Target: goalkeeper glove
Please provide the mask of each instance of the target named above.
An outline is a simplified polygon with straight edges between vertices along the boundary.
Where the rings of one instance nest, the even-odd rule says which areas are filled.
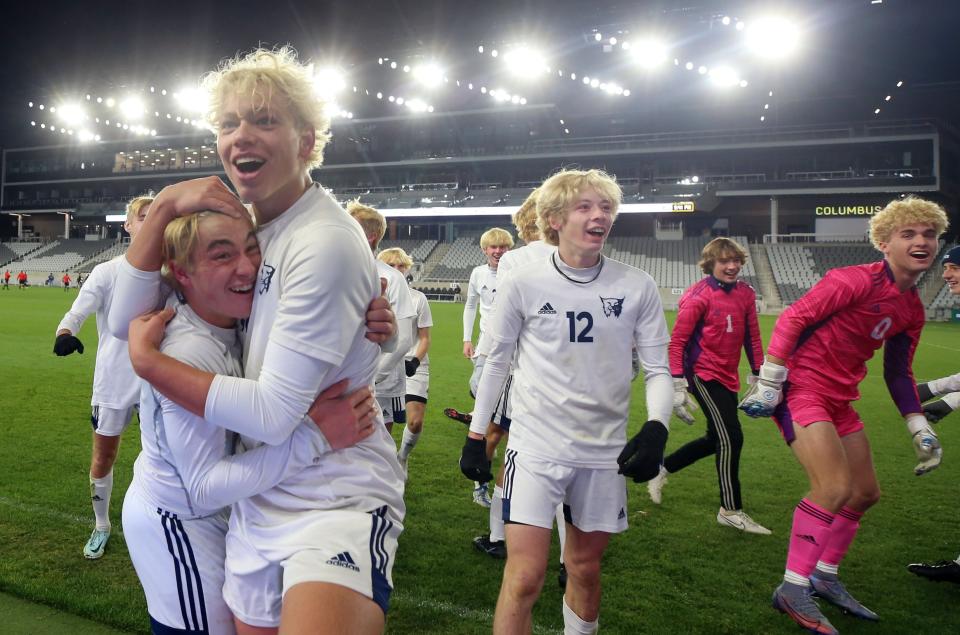
[[[920,402],[922,403],[927,401],[931,399],[935,396],[933,392],[929,386],[929,383],[925,382],[917,385],[917,388]]]
[[[907,418],[907,426],[912,436],[915,452],[919,462],[914,469],[915,474],[919,476],[931,471],[940,465],[942,458],[942,450],[938,438],[923,415],[912,415]]]
[[[769,417],[782,399],[782,384],[786,380],[788,372],[786,367],[766,361],[761,365],[759,374],[755,382],[748,389],[738,407],[751,417]]]
[[[945,399],[940,399],[923,405],[923,415],[930,423],[936,423],[955,410]]]
[[[673,412],[675,416],[689,425],[694,424],[694,418],[692,412],[697,409],[697,405],[687,390],[688,386],[686,379],[682,377],[674,379]]]
[[[473,439],[468,436],[465,441],[459,463],[461,471],[468,479],[482,483],[486,483],[492,480],[493,476],[491,472],[491,461],[486,458],[486,443],[484,439]]]
[[[645,482],[657,476],[663,461],[664,451],[668,435],[668,429],[658,420],[648,420],[633,438],[629,440],[617,458],[619,468],[618,473],[633,479],[637,483]]]
[[[65,333],[56,337],[55,343],[53,351],[57,356],[66,356],[76,351],[83,355],[84,347],[80,340],[71,334]]]
[[[407,377],[411,377],[415,374],[421,363],[421,361],[415,357],[409,360],[405,360],[405,373]]]

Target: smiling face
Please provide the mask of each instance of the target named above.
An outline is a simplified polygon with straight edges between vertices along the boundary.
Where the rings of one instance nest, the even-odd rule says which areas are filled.
[[[713,277],[722,282],[729,284],[735,283],[743,266],[743,262],[739,257],[729,253],[725,253],[714,262],[712,273]]]
[[[498,269],[499,259],[510,249],[510,245],[489,245],[482,250],[486,258],[488,266],[494,269]]]
[[[945,263],[942,276],[945,281],[949,291],[953,295],[960,295],[960,265],[952,263]]]
[[[892,232],[888,241],[879,244],[880,250],[884,255],[898,283],[907,286],[912,286],[918,277],[932,265],[937,251],[937,241],[938,233],[936,228],[930,224],[924,223],[915,223],[898,227]]]
[[[190,307],[203,319],[213,325],[227,328],[233,326],[236,320],[249,317],[252,308],[253,292],[261,260],[260,250],[252,223],[247,219],[239,219],[220,214],[210,214],[198,220],[197,238],[189,255],[189,264],[184,268],[171,261],[170,267]]]
[[[559,246],[563,260],[572,266],[578,267],[591,266],[595,264],[613,224],[613,203],[591,188],[584,188],[566,209],[565,220],[554,217],[550,221],[551,227],[558,232]],[[567,256],[572,257],[574,261],[568,260]]]
[[[233,94],[223,100],[218,123],[218,152],[226,173],[241,199],[252,204],[260,222],[268,222],[281,214],[296,202],[311,183],[306,161],[315,143],[315,133],[298,129],[293,113],[282,97],[276,96],[271,102],[260,107],[251,97]]]

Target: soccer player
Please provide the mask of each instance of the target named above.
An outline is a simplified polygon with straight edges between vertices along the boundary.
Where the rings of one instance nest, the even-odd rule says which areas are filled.
[[[83,549],[83,555],[90,560],[102,557],[111,533],[109,509],[113,486],[113,468],[123,432],[129,424],[139,397],[139,381],[132,369],[125,341],[115,338],[107,327],[107,316],[113,301],[115,284],[123,256],[95,266],[74,302],[57,327],[54,353],[60,357],[76,352],[83,354],[84,346],[77,336],[87,318],[95,312],[98,335],[98,343],[91,401],[92,411],[92,455],[89,473],[90,496],[96,525]],[[135,237],[144,221],[152,198],[141,196],[133,199],[127,204],[124,228],[131,237]]]
[[[123,522],[128,550],[146,597],[152,633],[190,632],[234,634],[233,616],[223,600],[225,545],[229,505],[244,497],[258,494],[317,462],[332,448],[311,421],[304,420],[284,442],[235,453],[236,436],[181,407],[144,382],[142,394],[141,451],[134,465],[134,477],[124,499]],[[241,342],[235,323],[250,316],[261,255],[251,219],[210,212],[178,218],[166,226],[164,241],[165,277],[176,290],[167,303],[177,311],[167,327],[160,351],[193,367],[235,378],[241,375]],[[344,442],[349,445],[373,433],[376,405],[368,387],[355,392],[346,407],[357,412],[356,435]]]
[[[405,425],[406,419],[404,399],[406,392],[406,380],[404,358],[413,341],[411,337],[416,311],[407,281],[401,272],[377,258],[376,265],[380,278],[387,280],[385,294],[396,316],[398,325],[398,338],[391,350],[384,350],[381,355],[376,381],[376,397],[381,407],[385,425],[390,433],[395,423]],[[361,204],[356,200],[347,205],[347,211],[360,225],[374,255],[386,231],[386,220],[377,210]]]
[[[22,290],[26,288],[28,283],[28,276],[26,272],[22,270],[18,273],[17,277],[19,289]]]
[[[950,376],[917,385],[920,399],[926,402],[923,407],[924,414],[929,421],[937,423],[960,405],[960,374]],[[954,560],[943,560],[932,563],[916,563],[908,565],[908,570],[917,575],[935,581],[948,581],[960,584],[960,555]],[[960,245],[949,250],[943,259],[943,277],[952,295],[960,295]],[[928,401],[935,397],[941,397],[935,401]]]
[[[539,223],[545,242],[559,246],[557,252],[514,270],[499,284],[497,306],[490,330],[491,346],[478,391],[475,415],[461,456],[461,469],[468,478],[483,479],[490,477],[483,435],[517,352],[511,397],[512,421],[506,456],[503,502],[508,557],[494,620],[494,633],[531,632],[531,610],[540,593],[545,575],[551,530],[557,505],[563,502],[568,524],[565,549],[568,577],[563,604],[565,633],[595,633],[598,627],[601,558],[611,535],[627,529],[625,481],[621,473],[642,482],[656,475],[663,456],[673,392],[667,356],[668,333],[657,286],[649,274],[601,256],[623,194],[614,179],[599,170],[566,170],[553,175],[540,187],[537,204]],[[645,373],[649,422],[624,446],[631,390],[631,348],[635,344]]]
[[[810,490],[795,509],[783,583],[773,592],[772,605],[808,630],[820,633],[837,633],[813,599],[814,594],[863,619],[875,620],[879,617],[851,596],[838,578],[838,568],[858,530],[864,513],[878,501],[880,494],[864,423],[849,403],[859,398],[858,385],[866,375],[866,363],[877,349],[884,346],[884,377],[894,402],[904,418],[919,462],[914,469],[918,476],[938,467],[942,453],[938,439],[922,413],[911,365],[924,322],[924,308],[914,284],[931,265],[936,254],[938,237],[949,224],[944,210],[935,203],[913,197],[891,202],[870,220],[870,241],[885,256],[880,262],[834,269],[781,315],[777,321],[757,383],[750,387],[740,405],[750,416],[772,416],[810,481]]]
[[[426,296],[420,291],[411,287],[409,291],[415,307],[416,321],[411,323],[412,343],[404,358],[404,366],[406,378],[405,399],[406,421],[398,454],[398,460],[406,472],[409,455],[416,445],[422,432],[429,387],[429,359],[428,354],[431,342],[432,314]],[[403,249],[393,248],[381,251],[377,259],[398,270],[405,277],[412,267],[413,261]]]
[[[762,360],[763,352],[757,317],[754,290],[738,278],[748,256],[744,248],[730,238],[720,237],[711,241],[703,248],[699,265],[706,277],[686,290],[680,300],[669,348],[671,370],[674,380],[674,413],[688,423],[692,423],[690,392],[703,409],[707,420],[707,435],[689,442],[666,457],[657,477],[648,482],[648,491],[652,501],[659,505],[667,477],[705,457],[714,455],[720,491],[720,508],[717,514],[717,523],[749,533],[770,534],[769,530],[759,524],[743,511],[739,475],[743,435],[737,413],[739,382],[738,370],[741,347],[745,350],[751,368],[756,373]]]
[[[247,447],[282,444],[297,427],[318,393],[346,378],[351,389],[372,384],[377,370],[382,336],[366,336],[364,318],[369,303],[380,296],[380,280],[372,253],[360,227],[327,191],[311,180],[310,170],[320,164],[330,125],[322,102],[316,98],[310,69],[287,47],[273,51],[259,49],[229,61],[204,81],[211,97],[210,115],[217,134],[217,147],[225,172],[258,221],[262,258],[250,317],[242,329],[244,379],[192,368],[158,351],[153,341],[130,329],[130,353],[134,369],[160,393],[205,421],[241,433]],[[394,444],[378,413],[375,433],[355,445],[324,455],[320,461],[268,490],[234,504],[227,541],[224,598],[242,627],[309,629],[315,632],[382,632],[392,586],[391,572],[404,514],[403,479]],[[171,185],[158,195],[142,231],[128,252],[123,283],[130,287],[124,312],[110,312],[110,326],[122,333],[122,319],[156,305],[158,295],[135,291],[151,280],[156,288],[159,264],[158,233],[175,217],[211,209],[240,217],[248,212],[215,176]],[[165,312],[146,320],[144,330],[170,316]],[[246,288],[227,288],[227,293],[243,293]]]
[[[4,275],[4,290],[9,290],[9,282],[11,275],[10,271],[9,270],[5,270]]]
[[[506,231],[500,228],[491,228],[481,235],[480,246],[487,262],[474,268],[471,272],[463,314],[463,355],[473,362],[474,368],[469,383],[471,396],[475,398],[477,388],[487,356],[489,332],[489,319],[492,314],[495,298],[498,268],[500,259],[514,244],[512,236]],[[488,509],[491,505],[487,482],[474,482],[473,501]],[[491,458],[502,437],[502,430],[491,422],[487,431],[487,455]],[[474,324],[478,307],[480,315],[479,335],[476,348],[473,345]],[[469,415],[460,415],[451,409],[447,409],[457,420],[465,420]]]
[[[64,287],[64,291],[67,292],[69,289],[71,278],[68,272],[64,272],[64,274],[62,278],[62,282]]]

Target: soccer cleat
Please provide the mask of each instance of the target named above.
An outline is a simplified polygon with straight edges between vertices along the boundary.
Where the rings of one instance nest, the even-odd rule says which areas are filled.
[[[95,528],[83,549],[83,554],[86,559],[98,559],[102,557],[110,536],[110,528],[105,529]]]
[[[909,571],[919,576],[936,582],[945,581],[960,583],[960,563],[950,560],[942,560],[932,564],[920,563],[911,564],[907,567]]]
[[[647,482],[647,489],[652,502],[656,504],[660,504],[662,500],[662,488],[668,481],[667,477],[668,473],[664,466],[661,465],[658,475]]]
[[[468,413],[462,413],[453,408],[446,408],[443,412],[445,416],[461,423],[465,425],[470,426],[472,422],[472,415]]]
[[[826,579],[814,573],[810,577],[814,595],[825,600],[841,609],[845,613],[867,620],[874,621],[880,620],[878,615],[865,607],[861,603],[851,596],[842,583],[837,579]]]
[[[483,483],[474,488],[473,493],[473,502],[485,508],[490,508],[491,504],[491,500],[489,494],[486,483]]]
[[[773,532],[754,521],[748,514],[741,510],[730,512],[721,507],[717,515],[717,520],[720,525],[732,527],[746,533],[761,535],[769,535]]]
[[[507,550],[505,540],[491,541],[489,534],[474,537],[473,544],[477,550],[495,559],[505,559],[507,556]]]
[[[811,632],[826,635],[839,635],[839,631],[837,631],[822,613],[812,596],[812,589],[784,581],[774,592],[772,598],[772,606],[777,610],[786,614],[799,625]]]
[[[567,582],[567,571],[564,563],[561,562],[559,566],[558,578],[558,583],[561,589],[565,590]]]

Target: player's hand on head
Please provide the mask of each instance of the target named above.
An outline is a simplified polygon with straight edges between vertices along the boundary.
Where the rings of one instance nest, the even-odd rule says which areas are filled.
[[[912,436],[915,453],[919,462],[914,469],[915,474],[919,476],[936,469],[940,465],[942,458],[942,448],[938,438],[928,421],[921,415],[915,414],[907,417],[907,427]]]
[[[674,378],[673,412],[675,416],[689,425],[693,424],[695,420],[692,413],[698,408],[696,403],[688,391],[688,384],[686,378]]]
[[[148,215],[158,212],[168,221],[174,218],[209,210],[220,212],[235,218],[249,217],[249,213],[237,197],[218,176],[211,176],[179,182],[163,188],[150,206]]]
[[[70,333],[64,333],[57,336],[54,344],[53,351],[57,356],[65,356],[75,352],[83,354],[84,347],[81,341]]]
[[[333,450],[337,450],[352,446],[373,434],[377,420],[378,405],[372,391],[368,385],[345,395],[350,380],[344,379],[329,387],[320,393],[308,410],[307,414],[321,432]]]
[[[922,405],[923,414],[928,421],[932,423],[937,423],[952,412],[955,411],[953,407],[943,399],[939,399]]]
[[[645,482],[657,476],[662,463],[668,432],[664,424],[656,420],[646,421],[640,431],[629,440],[617,458],[618,472],[638,483]]]
[[[397,333],[396,319],[389,302],[384,296],[380,295],[371,302],[366,313],[366,338],[371,341],[380,344],[387,342]],[[385,279],[381,278],[381,287]],[[380,292],[383,293],[383,287]]]
[[[166,324],[176,313],[172,307],[167,307],[159,311],[150,312],[134,318],[130,323],[128,334],[128,346],[131,362],[136,373],[142,376],[149,364],[149,355],[158,351],[164,335]]]
[[[493,477],[491,470],[491,461],[487,459],[486,452],[486,444],[485,439],[475,439],[468,436],[465,441],[459,463],[461,471],[468,479],[482,483],[488,483]]]
[[[748,380],[749,387],[738,407],[751,417],[770,417],[782,399],[782,385],[787,377],[787,368],[781,365],[767,361],[761,366],[759,374],[753,384]]]

